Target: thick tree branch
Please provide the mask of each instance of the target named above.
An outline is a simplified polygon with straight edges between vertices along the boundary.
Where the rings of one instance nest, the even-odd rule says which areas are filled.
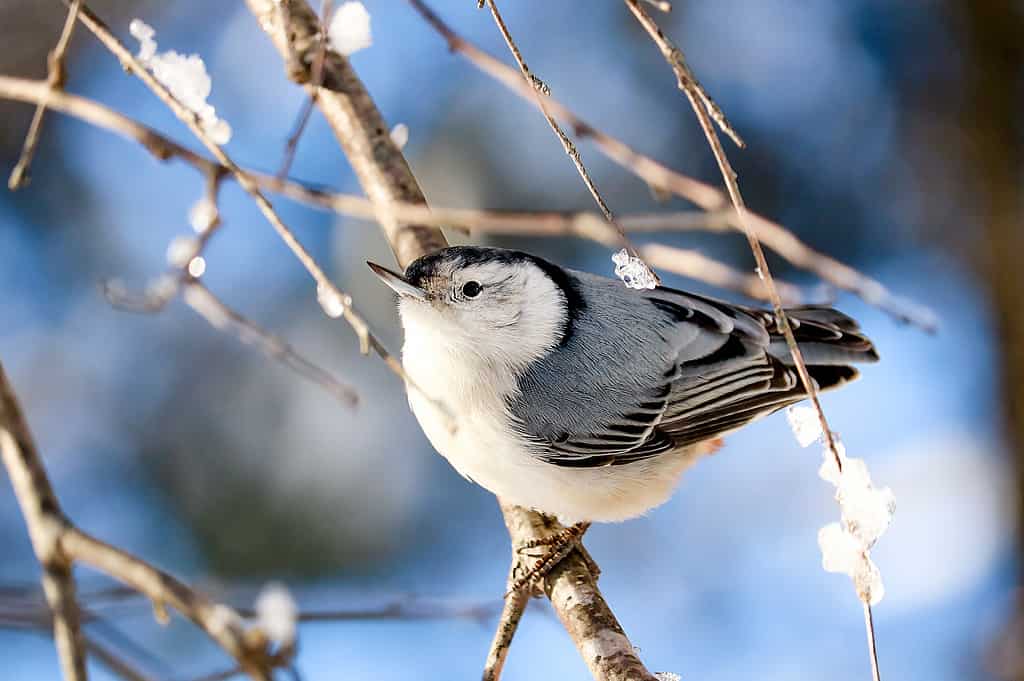
[[[404,266],[416,258],[445,246],[446,240],[438,229],[422,224],[400,222],[394,215],[391,205],[396,201],[425,203],[425,199],[406,161],[387,133],[388,128],[374,102],[345,58],[331,51],[323,63],[323,86],[315,98],[354,169],[364,190],[377,209],[378,218],[400,265]],[[597,679],[650,679],[603,598],[585,561],[574,552],[547,576],[546,591],[556,611]],[[286,61],[293,55],[297,63],[310,69],[315,55],[316,37],[320,30],[316,15],[304,0],[285,0],[288,12],[278,12],[271,0],[247,0],[247,4]],[[519,546],[536,537],[541,527],[555,533],[562,527],[538,514],[518,507],[502,505],[502,509],[513,545]],[[608,650],[607,642],[615,638],[615,651]],[[309,80],[309,75],[299,73],[299,78]],[[282,23],[286,15],[289,21],[287,26]]]

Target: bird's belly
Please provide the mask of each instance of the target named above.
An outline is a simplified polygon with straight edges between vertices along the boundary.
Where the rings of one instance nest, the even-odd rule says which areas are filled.
[[[665,453],[651,459],[624,465],[593,468],[562,467],[542,461],[516,436],[507,423],[497,423],[494,417],[483,418],[471,412],[460,413],[452,425],[437,417],[437,407],[413,389],[409,394],[410,405],[432,445],[465,477],[487,489],[505,501],[555,515],[564,523],[582,521],[615,522],[638,516],[663,503],[670,497],[682,473],[696,458],[697,449],[692,447]]]

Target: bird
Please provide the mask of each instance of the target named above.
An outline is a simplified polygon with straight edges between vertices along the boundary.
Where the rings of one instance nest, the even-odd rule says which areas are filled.
[[[459,473],[508,502],[548,514],[569,525],[622,521],[642,515],[669,499],[686,468],[721,445],[721,436],[807,397],[774,313],[661,286],[647,290],[631,290],[617,280],[566,268],[526,252],[479,246],[452,246],[416,259],[400,274],[368,261],[371,270],[396,293],[403,332],[402,366],[415,388],[408,391],[409,404],[430,443]],[[818,391],[837,388],[859,377],[854,364],[878,361],[877,351],[852,318],[826,306],[799,306],[787,310],[793,333]],[[437,403],[443,405],[455,421],[451,425]]]

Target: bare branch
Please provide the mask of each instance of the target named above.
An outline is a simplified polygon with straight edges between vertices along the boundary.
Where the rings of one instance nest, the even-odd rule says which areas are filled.
[[[575,236],[613,247],[619,243],[617,234],[599,213],[587,211],[569,212],[507,212],[428,206],[422,203],[394,202],[390,208],[391,214],[400,221],[436,227],[443,226],[478,233],[547,237]],[[179,158],[206,175],[209,188],[212,178],[228,179],[227,168],[188,149],[179,143],[94,101],[61,92],[50,103],[51,108],[137,141],[161,160]],[[763,288],[752,278],[706,256],[658,244],[648,244],[640,249],[644,258],[663,270],[739,292],[756,299],[767,300]],[[377,215],[373,202],[362,196],[331,192],[245,169],[246,174],[263,189],[311,206],[359,218],[374,219]],[[619,224],[629,233],[646,233],[702,230],[716,232],[732,231],[730,224],[732,210],[714,212],[697,211],[626,215],[619,218]],[[159,289],[143,296],[120,295],[108,288],[105,292],[116,306],[134,311],[153,312],[162,308],[176,293],[176,289]],[[45,83],[0,76],[0,97],[31,102],[44,95]],[[811,265],[821,256],[793,238],[789,250]],[[807,301],[794,285],[785,285],[783,295],[789,305]]]
[[[500,32],[515,60],[523,77],[525,85],[531,90],[534,102],[543,115],[551,129],[572,161],[584,183],[607,221],[615,230],[621,242],[632,255],[639,255],[616,220],[613,214],[584,165],[579,151],[548,110],[545,104],[545,98],[550,96],[550,89],[546,84],[530,71],[500,13],[494,0],[481,0],[480,6],[487,5]]]
[[[75,583],[72,573],[72,559],[62,550],[60,539],[69,524],[60,507],[43,467],[28,426],[5,372],[0,364],[0,455],[10,478],[29,533],[34,552],[43,570],[42,583],[45,596],[53,616],[53,630],[64,681],[83,681],[87,678],[85,649],[81,630],[80,613],[75,594]]]
[[[533,595],[532,589],[517,589],[511,588],[515,581],[519,563],[514,547],[509,576],[506,582],[506,594],[498,625],[487,656],[482,677],[483,681],[499,681],[513,638],[530,599]]]
[[[352,408],[358,404],[358,395],[352,387],[341,382],[325,370],[299,354],[286,342],[243,316],[226,305],[197,280],[193,278],[185,287],[183,298],[187,304],[214,327],[221,330],[231,329],[242,343],[256,345],[265,355],[320,386],[343,404]]]
[[[166,105],[183,121],[214,157],[252,198],[263,215],[314,280],[321,299],[327,298],[338,307],[340,313],[357,334],[363,354],[368,354],[372,350],[399,376],[407,383],[412,384],[400,363],[371,332],[367,323],[354,309],[352,298],[338,289],[311,255],[282,220],[254,180],[246,173],[213,141],[200,124],[197,115],[178,102],[164,85],[157,80],[120,42],[84,3],[79,13],[79,19],[110,52],[116,56],[126,70],[139,78]],[[441,404],[438,408],[446,412]]]
[[[40,139],[42,125],[46,109],[45,99],[38,102],[26,136],[21,154],[8,179],[8,188],[12,191],[18,190],[29,181],[29,169]],[[49,53],[47,65],[48,69],[47,86],[50,91],[62,89],[66,80],[65,56],[76,24],[80,1],[74,0],[71,4],[60,36],[54,50]]]
[[[894,295],[881,283],[830,257],[813,250],[780,225],[754,213],[748,213],[747,220],[764,244],[797,266],[812,272],[839,288],[849,291],[900,320],[917,326],[927,331],[934,331],[937,324],[934,313],[929,309]],[[743,226],[730,206],[730,200],[727,194],[710,185],[682,174],[637,151],[618,139],[592,126],[555,98],[548,95],[544,100],[548,110],[570,127],[577,136],[591,139],[604,155],[654,188],[679,196],[710,212],[728,211],[730,225],[742,232]],[[413,7],[446,41],[448,48],[525,100],[534,102],[533,89],[523,82],[519,72],[486,53],[456,33],[421,0],[407,0]]]
[[[165,605],[171,606],[198,625],[256,679],[270,679],[270,670],[287,664],[294,650],[271,652],[266,637],[257,629],[246,629],[240,616],[228,607],[208,600],[177,580],[129,554],[81,532],[62,513],[6,375],[0,365],[0,452],[21,506],[35,551],[44,569],[44,591],[54,617],[54,635],[66,681],[77,681],[86,679],[84,646],[80,625],[81,617],[75,597],[71,568],[75,561],[87,564],[146,595],[153,602],[157,613],[162,613]]]

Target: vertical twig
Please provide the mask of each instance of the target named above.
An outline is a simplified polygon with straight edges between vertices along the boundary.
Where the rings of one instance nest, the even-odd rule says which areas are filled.
[[[17,191],[29,181],[29,169],[40,139],[42,125],[47,105],[45,100],[38,103],[29,127],[20,156],[8,179],[8,186],[11,191]],[[47,66],[48,70],[47,81],[50,91],[63,88],[66,78],[65,56],[76,24],[80,4],[80,0],[72,0],[62,31],[56,46],[48,55]]]

